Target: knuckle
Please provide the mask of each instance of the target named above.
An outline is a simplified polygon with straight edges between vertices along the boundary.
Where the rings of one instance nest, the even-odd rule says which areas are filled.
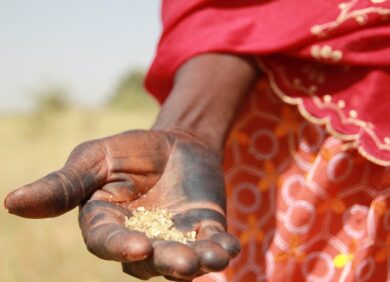
[[[90,149],[94,149],[98,147],[99,147],[100,142],[97,140],[91,140],[82,143],[78,145],[72,150],[71,155],[75,155],[83,153],[92,150]]]

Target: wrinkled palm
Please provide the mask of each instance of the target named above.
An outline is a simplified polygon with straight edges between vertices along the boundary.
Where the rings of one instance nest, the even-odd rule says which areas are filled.
[[[25,186],[11,193],[6,199],[5,204],[11,213],[26,217],[37,218],[56,216],[80,205],[79,221],[83,236],[88,249],[100,258],[122,262],[123,270],[127,273],[142,279],[162,275],[170,279],[189,280],[206,272],[222,270],[240,250],[239,241],[226,232],[224,182],[219,159],[214,152],[192,135],[174,132],[152,131],[139,131],[127,132],[110,137],[82,144],[74,149],[64,167],[33,183]],[[150,239],[140,232],[130,230],[124,226],[125,215],[130,217],[133,209],[141,206],[148,209],[165,208],[172,212],[176,228],[184,232],[196,230],[198,239],[193,243],[186,245],[176,242]]]

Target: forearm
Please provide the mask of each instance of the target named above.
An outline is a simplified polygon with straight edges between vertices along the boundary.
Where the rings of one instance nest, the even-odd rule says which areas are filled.
[[[243,100],[252,87],[257,75],[257,68],[250,59],[232,55],[222,54],[204,54],[196,57],[190,60],[181,67],[177,73],[175,79],[174,86],[168,98],[162,107],[155,123],[152,129],[175,130],[180,130],[192,133],[202,140],[216,152],[221,153],[235,116]]]

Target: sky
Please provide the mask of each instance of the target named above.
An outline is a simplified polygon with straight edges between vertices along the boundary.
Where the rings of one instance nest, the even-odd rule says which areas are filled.
[[[31,107],[33,93],[52,87],[62,87],[66,89],[71,99],[83,105],[94,106],[101,104],[107,99],[119,81],[129,70],[142,67],[146,69],[153,57],[160,31],[159,0],[51,0],[0,0],[0,112],[21,111]]]

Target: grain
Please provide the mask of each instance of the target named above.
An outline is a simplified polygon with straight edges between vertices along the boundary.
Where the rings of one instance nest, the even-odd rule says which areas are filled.
[[[172,213],[165,209],[158,209],[148,210],[143,207],[140,207],[134,210],[131,217],[125,217],[125,226],[130,229],[142,232],[148,237],[153,239],[157,239],[175,241],[187,244],[195,240],[196,236],[196,232],[192,231],[187,233],[184,233],[175,228],[174,223],[172,219]]]

